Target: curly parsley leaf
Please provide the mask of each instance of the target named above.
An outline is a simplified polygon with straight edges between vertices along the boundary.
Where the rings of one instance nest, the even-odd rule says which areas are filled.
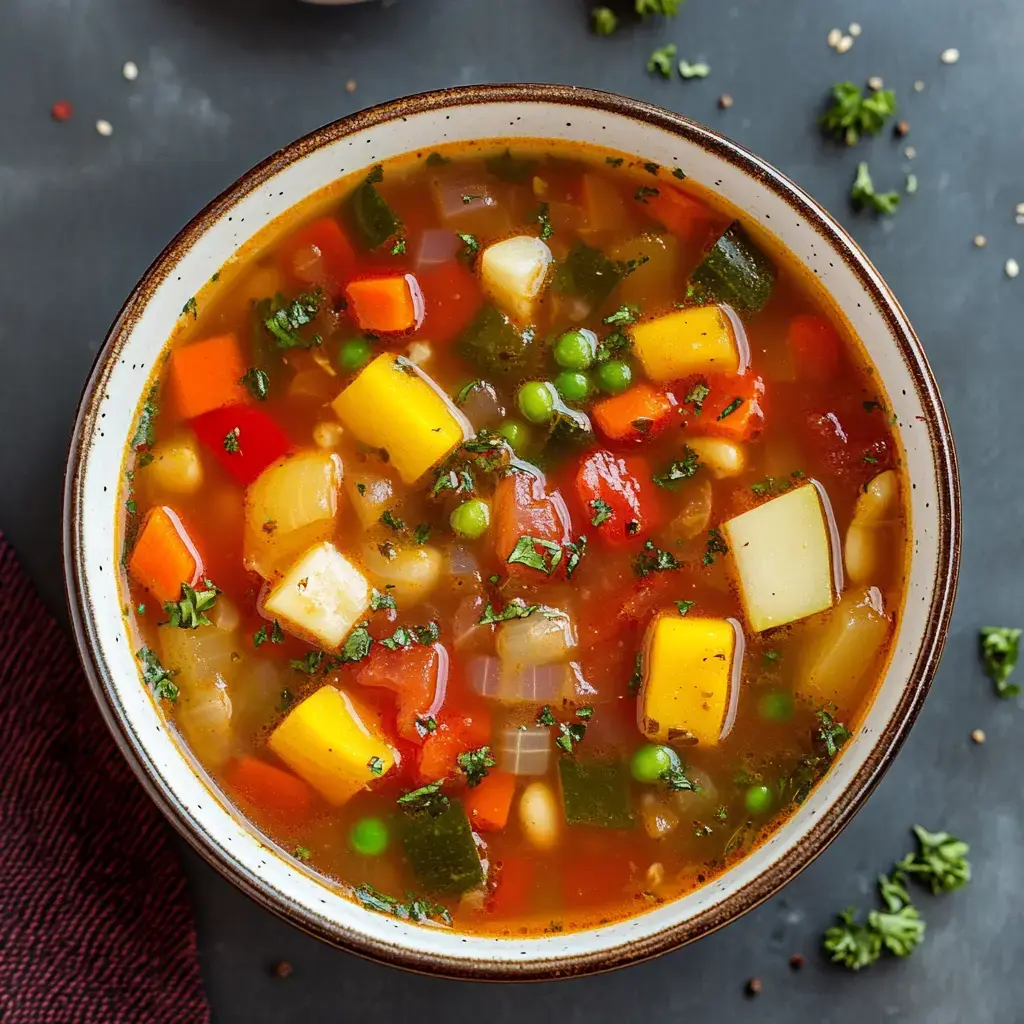
[[[824,745],[826,754],[830,759],[834,758],[845,743],[851,738],[852,734],[843,723],[834,718],[828,710],[822,708],[815,712],[819,725],[817,736]]]
[[[662,488],[671,489],[680,481],[693,477],[701,465],[697,453],[685,445],[683,459],[675,461],[663,472],[652,476],[653,482]]]
[[[466,777],[468,786],[472,788],[480,784],[487,775],[490,768],[495,766],[496,762],[491,756],[491,749],[489,745],[485,745],[477,749],[457,754],[456,763]]]
[[[894,191],[883,193],[876,193],[867,163],[863,161],[859,163],[855,179],[850,192],[851,202],[857,210],[868,206],[883,215],[890,215],[896,212],[900,202],[900,195]]]
[[[945,832],[933,833],[916,824],[913,829],[920,848],[916,854],[908,854],[898,865],[899,870],[930,886],[934,894],[950,892],[963,887],[971,878],[971,868],[967,856],[970,846]]]
[[[318,334],[307,336],[299,332],[302,328],[312,323],[326,297],[322,289],[318,288],[310,292],[299,295],[289,302],[280,293],[271,300],[264,300],[258,307],[258,314],[265,328],[274,339],[278,348],[282,350],[297,348],[310,348],[318,346],[322,343],[322,337]]]
[[[562,560],[563,554],[561,546],[555,542],[530,536],[521,536],[507,559],[507,563],[518,563],[541,571],[548,575],[552,574]]]
[[[644,578],[654,572],[677,570],[681,565],[670,552],[657,548],[651,539],[647,539],[641,551],[633,560],[633,569],[640,578]]]
[[[1005,627],[983,627],[979,632],[980,651],[986,673],[995,686],[997,695],[1003,698],[1016,697],[1020,692],[1020,685],[1010,682],[1010,678],[1016,667],[1019,655],[1019,643],[1022,631],[1020,629]]]
[[[595,34],[602,36],[609,36],[614,33],[618,25],[618,19],[614,11],[607,7],[596,7],[591,10],[591,17]]]
[[[176,602],[165,602],[164,611],[169,615],[169,625],[178,628],[195,629],[201,626],[208,626],[212,624],[205,612],[213,607],[220,591],[210,580],[206,579],[202,589],[197,590],[185,583],[181,584],[181,599]]]
[[[267,641],[277,644],[283,643],[285,639],[284,633],[277,619],[275,619],[271,627],[268,628],[268,624],[264,624],[253,636],[253,641],[254,647],[258,648]]]
[[[819,122],[824,132],[849,146],[855,145],[862,135],[876,135],[896,112],[896,103],[894,91],[887,89],[869,91],[865,96],[859,87],[852,82],[846,81],[834,84],[831,93],[831,104]]]
[[[716,554],[728,554],[728,548],[717,529],[712,528],[708,530],[708,537],[702,562],[706,566],[714,565]]]
[[[173,677],[177,672],[166,670],[161,663],[156,652],[146,646],[136,651],[136,658],[141,662],[143,683],[152,689],[155,697],[173,702],[177,700],[179,693],[179,689],[173,681]]]
[[[590,521],[593,526],[598,527],[602,525],[612,517],[613,511],[612,506],[602,499],[598,498],[590,501],[590,506],[593,513]]]
[[[262,401],[267,399],[269,388],[269,376],[261,369],[253,367],[247,370],[240,380],[255,400]]]
[[[449,805],[450,801],[448,797],[441,793],[442,782],[438,781],[423,786],[417,789],[405,794],[397,799],[397,804],[404,809],[410,811],[424,811],[433,816],[441,812]]]

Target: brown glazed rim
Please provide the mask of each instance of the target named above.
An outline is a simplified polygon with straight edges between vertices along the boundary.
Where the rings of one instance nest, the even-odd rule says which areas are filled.
[[[105,720],[142,783],[177,830],[215,869],[264,906],[318,938],[362,956],[407,969],[465,979],[504,980],[546,980],[606,971],[656,956],[716,930],[771,896],[821,853],[853,817],[892,762],[922,707],[944,643],[958,579],[960,547],[960,494],[955,451],[947,420],[927,358],[896,298],[852,238],[803,190],[756,156],[705,127],[676,114],[632,98],[586,89],[556,85],[512,84],[459,87],[402,98],[354,114],[326,126],[289,145],[247,173],[213,201],[178,234],[150,266],[115,319],[91,371],[80,402],[65,473],[63,528],[64,573],[69,609],[81,658]],[[923,640],[895,712],[849,785],[792,850],[741,889],[691,919],[606,950],[521,962],[483,957],[470,960],[409,950],[398,944],[377,940],[316,915],[225,855],[212,837],[202,832],[163,781],[116,698],[109,671],[94,635],[81,548],[83,470],[108,372],[157,287],[200,236],[242,198],[289,165],[327,144],[376,126],[426,112],[487,103],[546,103],[588,108],[630,118],[683,137],[728,162],[784,200],[853,269],[896,342],[922,404],[932,448],[938,495],[938,565]]]

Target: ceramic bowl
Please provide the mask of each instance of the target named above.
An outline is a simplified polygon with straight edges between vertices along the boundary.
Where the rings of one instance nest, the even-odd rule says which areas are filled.
[[[349,116],[290,145],[251,171],[202,211],[164,250],[131,294],[108,334],[84,391],[71,444],[65,485],[64,556],[69,605],[81,654],[103,715],[139,777],[176,828],[221,873],[274,912],[328,942],[393,965],[464,978],[531,979],[587,974],[642,960],[704,935],[762,902],[808,864],[847,824],[892,761],[922,704],[944,641],[957,579],[960,536],[958,479],[951,435],[927,359],[897,300],[856,244],[808,195],[765,162],[705,127],[636,100],[570,87],[520,85],[467,87],[401,99]],[[912,549],[908,589],[890,665],[865,720],[826,778],[792,817],[753,854],[697,891],[628,920],[575,933],[529,938],[486,938],[421,927],[364,910],[273,846],[232,809],[170,733],[140,679],[121,615],[115,525],[123,449],[146,381],[184,304],[241,245],[298,201],[342,175],[401,154],[447,142],[500,136],[598,143],[669,166],[678,166],[758,221],[814,273],[848,319],[876,368],[898,422],[909,476]]]

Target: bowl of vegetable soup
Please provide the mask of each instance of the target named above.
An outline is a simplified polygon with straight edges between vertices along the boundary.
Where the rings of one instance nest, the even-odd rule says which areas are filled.
[[[66,578],[75,632],[98,702],[126,756],[172,823],[221,873],[285,919],[338,946],[400,966],[461,977],[514,979],[574,976],[636,962],[706,934],[768,897],[818,854],[850,819],[894,757],[922,703],[943,642],[958,574],[959,497],[953,441],[925,355],[895,298],[854,242],[806,194],[761,160],[706,128],[638,101],[566,86],[475,86],[398,100],[331,124],[272,156],[211,203],[168,245],[127,300],[103,347],[83,395],[65,479]]]

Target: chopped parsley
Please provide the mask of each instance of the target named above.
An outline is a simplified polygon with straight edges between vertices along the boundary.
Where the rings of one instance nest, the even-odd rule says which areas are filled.
[[[429,167],[441,166],[450,163],[451,159],[434,150],[425,158],[425,165]]]
[[[316,650],[308,652],[302,659],[294,659],[290,660],[290,666],[296,671],[309,676],[315,675],[319,670],[324,661],[325,655],[323,651]]]
[[[850,192],[851,201],[856,210],[867,206],[884,215],[890,215],[896,212],[900,202],[900,195],[894,191],[883,193],[876,193],[867,163],[863,161],[859,163],[855,179]]]
[[[477,749],[461,753],[457,755],[456,761],[459,768],[466,777],[468,786],[472,788],[480,784],[487,775],[490,768],[495,766],[496,762],[491,756],[491,748],[487,744]]]
[[[678,67],[680,76],[685,80],[704,78],[708,76],[710,72],[710,68],[708,64],[704,62],[696,62],[692,63],[685,60],[680,60]]]
[[[781,660],[782,656],[781,652],[775,649],[769,649],[763,653],[763,659],[765,664],[769,666],[778,662]]]
[[[651,162],[645,162],[642,166],[650,175],[657,177],[660,170],[660,168],[658,164]]]
[[[427,523],[420,523],[414,528],[413,535],[414,542],[418,545],[422,545],[426,543],[430,536],[432,528],[431,524]]]
[[[226,434],[223,440],[223,447],[226,452],[230,454],[241,454],[240,441],[240,429],[236,426]]]
[[[634,669],[628,684],[630,694],[634,694],[638,692],[643,680],[642,654],[638,651],[635,657]]]
[[[688,612],[696,603],[694,600],[676,600],[675,602],[680,616],[685,616]]]
[[[318,346],[323,342],[320,334],[313,334],[307,338],[300,333],[300,329],[311,323],[319,311],[321,303],[327,298],[321,288],[317,288],[312,292],[301,294],[288,303],[279,293],[271,300],[264,300],[258,307],[258,314],[264,326],[274,339],[278,348],[282,350],[297,348],[310,348]]]
[[[397,532],[405,531],[406,526],[403,520],[395,515],[389,510],[385,510],[379,518],[379,522]]]
[[[687,176],[685,172],[681,168],[677,167],[678,168],[674,168],[672,173],[674,177],[680,180],[684,180]]]
[[[620,168],[624,161],[624,158],[620,157],[605,157],[605,163],[615,168]]]
[[[433,816],[439,813],[451,803],[448,797],[440,792],[442,784],[441,780],[423,786],[417,789],[405,794],[397,799],[397,804],[405,810],[416,811],[425,811]]]
[[[424,737],[437,731],[437,720],[432,716],[428,716],[424,718],[417,718],[415,722],[416,729],[420,736]]]
[[[627,326],[631,325],[636,321],[640,314],[639,306],[627,304],[623,304],[615,311],[609,315],[603,318],[603,323],[611,325]]]
[[[930,887],[933,894],[951,892],[964,886],[971,880],[971,869],[967,857],[969,845],[944,832],[932,833],[915,824],[913,831],[920,847],[916,854],[908,854],[898,865],[898,869]]]
[[[557,721],[549,705],[545,705],[538,714],[536,720],[537,725],[549,727],[557,725]]]
[[[269,376],[261,369],[253,367],[248,369],[240,380],[255,400],[262,401],[267,399],[269,387]]]
[[[532,614],[541,610],[542,606],[538,604],[528,605],[521,599],[516,598],[506,604],[502,611],[496,613],[490,601],[486,604],[483,614],[478,621],[478,625],[488,625],[527,617]]]
[[[391,255],[402,255],[406,254],[407,248],[407,244],[404,237],[399,237],[395,242],[391,250]]]
[[[541,571],[548,575],[554,572],[555,568],[561,563],[563,555],[561,546],[555,542],[529,536],[521,536],[507,559],[507,563],[518,563]]]
[[[146,646],[136,651],[136,658],[141,662],[143,682],[153,690],[154,696],[158,699],[165,699],[172,702],[176,701],[179,694],[178,688],[173,681],[174,671],[169,671],[163,667],[156,652]]]
[[[591,520],[591,524],[597,528],[609,520],[613,514],[613,509],[607,502],[602,499],[598,498],[590,501],[590,507],[593,513]]]
[[[704,554],[702,561],[705,566],[709,566],[715,564],[715,554],[728,554],[728,548],[717,529],[712,528],[708,530],[708,537]]]
[[[675,44],[670,43],[653,51],[647,61],[647,71],[657,73],[666,78],[671,77],[673,62],[677,53],[677,48]]]
[[[397,605],[394,596],[389,593],[383,593],[373,588],[371,595],[370,605],[371,611],[390,610],[397,610]]]
[[[701,465],[697,453],[685,445],[683,459],[675,461],[662,473],[653,475],[652,479],[655,484],[666,489],[673,489],[674,485],[680,481],[693,477]]]
[[[618,25],[618,19],[614,11],[607,7],[596,7],[591,10],[591,17],[595,34],[602,36],[609,36],[614,33]]]
[[[577,746],[583,739],[587,730],[585,722],[576,722],[566,723],[561,721],[558,725],[560,735],[555,739],[555,743],[564,753],[572,754]]]
[[[890,89],[871,90],[865,96],[859,87],[852,82],[846,81],[834,84],[831,93],[831,104],[819,122],[824,132],[849,146],[855,145],[862,135],[875,135],[883,128],[887,120],[896,113],[895,93]]]
[[[351,632],[343,645],[340,658],[341,662],[346,663],[358,662],[367,656],[373,644],[373,640],[368,631],[364,622]]]
[[[744,400],[740,397],[735,397],[722,411],[717,418],[718,422],[723,420],[738,410],[743,403]]]
[[[384,179],[384,173],[382,164],[375,164],[365,178],[366,183],[371,184],[381,183]]]
[[[983,627],[979,632],[980,651],[986,673],[995,686],[997,695],[1005,699],[1016,696],[1020,693],[1020,685],[1009,681],[1018,662],[1021,629],[1005,627]]]
[[[647,204],[648,198],[658,196],[660,193],[659,189],[648,186],[640,186],[633,197],[638,201]]]
[[[546,202],[541,202],[536,218],[541,227],[540,233],[539,237],[543,240],[547,240],[553,235],[554,231],[549,215],[549,204]]]
[[[820,724],[816,735],[824,745],[826,754],[830,759],[834,758],[845,743],[851,738],[852,734],[843,723],[834,718],[832,714],[826,709],[822,708],[814,712]]]
[[[566,578],[570,580],[578,567],[587,550],[587,537],[584,535],[580,535],[575,542],[569,541],[565,543],[564,548],[566,556]]]
[[[367,762],[367,767],[373,775],[378,777],[382,775],[383,771],[383,762],[381,758],[375,755]]]
[[[703,404],[710,392],[709,387],[703,383],[696,383],[690,390],[683,401],[694,406],[697,416],[702,412]]]
[[[464,246],[459,255],[469,259],[478,253],[480,247],[480,243],[474,235],[466,233],[457,233],[457,237],[462,241]]]
[[[195,297],[190,297],[182,309],[182,315],[192,315],[193,319],[197,319],[197,302]]]
[[[468,205],[477,200],[480,200],[486,197],[482,194],[463,194],[461,197],[463,204]]]
[[[649,538],[645,543],[642,550],[633,560],[633,569],[640,578],[644,578],[654,572],[677,570],[681,565],[670,552],[657,548]]]
[[[680,761],[662,771],[659,777],[670,791],[688,791],[699,792],[700,787],[686,776],[684,767]]]
[[[151,445],[155,442],[155,420],[159,412],[159,405],[157,401],[157,385],[153,385],[149,391],[141,409],[134,433],[130,442],[132,447],[136,449]]]
[[[453,924],[451,914],[444,906],[409,893],[407,902],[403,903],[394,897],[380,892],[371,885],[365,883],[353,889],[353,896],[361,904],[369,909],[395,917],[402,920],[411,920],[418,923],[426,921],[432,921],[449,926]]]
[[[299,845],[294,848],[293,853],[294,857],[303,862],[308,862],[311,856],[311,851],[306,847],[302,845]]]
[[[177,628],[195,629],[201,626],[208,626],[212,624],[205,612],[212,608],[220,591],[210,580],[205,579],[203,589],[197,590],[185,583],[181,583],[181,599],[176,602],[171,601],[164,604],[164,611],[169,615],[169,625]]]
[[[277,619],[276,618],[270,628],[266,623],[254,634],[253,639],[254,647],[258,648],[268,641],[272,643],[279,644],[283,643],[285,639],[284,633]]]

